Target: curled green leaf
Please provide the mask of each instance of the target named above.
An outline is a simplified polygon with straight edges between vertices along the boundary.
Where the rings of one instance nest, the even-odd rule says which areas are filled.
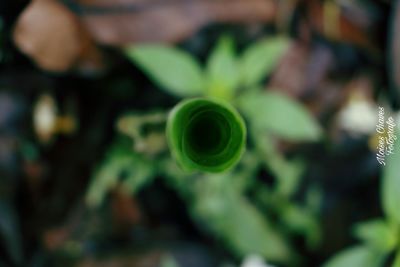
[[[169,115],[167,123],[167,137],[171,152],[174,157],[183,169],[190,171],[196,170],[210,172],[221,172],[227,170],[238,162],[245,148],[246,132],[246,128],[243,119],[233,107],[225,102],[218,100],[214,100],[202,98],[196,98],[183,101],[174,108]]]

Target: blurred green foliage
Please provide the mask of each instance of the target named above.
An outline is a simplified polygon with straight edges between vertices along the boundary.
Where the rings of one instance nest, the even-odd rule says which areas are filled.
[[[126,49],[126,54],[140,68],[162,89],[171,94],[181,97],[202,96],[222,99],[236,106],[245,117],[249,127],[249,137],[252,143],[237,166],[228,172],[217,174],[196,173],[188,174],[180,170],[165,148],[162,153],[152,155],[143,153],[134,149],[139,136],[130,134],[118,127],[120,134],[93,178],[87,194],[87,203],[93,207],[99,207],[110,190],[118,184],[122,184],[134,194],[158,177],[165,179],[170,187],[186,202],[188,211],[199,228],[221,240],[229,251],[240,257],[255,253],[264,256],[267,260],[296,266],[300,260],[292,243],[294,236],[301,235],[305,237],[310,248],[315,247],[320,239],[318,219],[319,206],[318,189],[310,188],[309,193],[311,201],[302,204],[293,202],[292,197],[298,190],[305,164],[300,158],[288,159],[276,146],[279,139],[298,142],[318,141],[322,134],[319,125],[304,107],[288,97],[281,94],[262,89],[259,83],[270,74],[290,43],[289,39],[282,37],[263,39],[246,49],[241,56],[236,55],[234,41],[226,36],[221,38],[212,51],[203,72],[198,62],[190,54],[174,48],[161,46],[137,46]],[[277,185],[268,185],[260,182],[256,176],[262,168],[270,172],[277,178]],[[117,125],[131,117],[145,120],[146,115],[136,114],[129,114],[120,118]],[[147,135],[155,132],[163,133],[160,129],[151,131]],[[287,226],[287,230],[283,230],[281,224]],[[128,123],[125,128],[132,128]]]
[[[400,189],[400,179],[398,163],[400,162],[400,153],[394,153],[396,154],[389,156],[384,169],[383,180],[382,193],[381,191],[383,209],[387,218],[388,218],[389,222],[400,226],[400,207],[399,209],[400,197],[399,191]],[[400,151],[400,143],[398,139],[395,145],[395,151]]]
[[[382,262],[382,256],[365,246],[356,246],[358,247],[351,248],[336,255],[331,261],[324,265],[324,267],[358,266],[373,267],[381,266]]]
[[[136,46],[127,49],[127,55],[135,61],[161,88],[165,88],[168,92],[174,95],[183,97],[194,96],[201,94],[205,87],[205,82],[203,73],[198,63],[190,54],[173,48],[157,45],[146,45],[144,46]]]
[[[281,94],[273,92],[264,92],[260,90],[244,93],[239,100],[239,108],[248,119],[251,126],[255,131],[269,132],[287,140],[298,141],[317,141],[321,136],[321,130],[319,126],[302,105]]]
[[[399,207],[400,199],[398,193],[400,189],[400,179],[398,162],[400,161],[400,143],[396,141],[395,148],[396,154],[389,156],[383,171],[382,188],[381,196],[383,209],[385,212],[385,218],[378,219],[358,224],[354,229],[354,235],[364,243],[354,248],[347,249],[335,256],[324,265],[324,267],[370,266],[373,267],[380,267],[394,252],[395,256],[394,261],[389,261],[391,267],[396,267],[400,266],[400,254],[399,250],[400,238],[400,222],[399,218],[400,211]]]
[[[270,88],[264,88],[260,85],[271,73],[290,44],[290,40],[284,37],[267,38],[256,42],[241,53],[237,52],[233,39],[224,35],[211,51],[203,67],[191,54],[176,48],[157,45],[138,46],[126,48],[126,54],[138,68],[148,75],[157,87],[186,102],[194,97],[208,98],[226,102],[235,107],[245,120],[248,131],[247,149],[237,166],[223,173],[215,174],[199,171],[188,174],[176,163],[167,146],[166,125],[171,110],[135,111],[120,115],[115,124],[117,136],[96,168],[86,195],[86,204],[95,210],[105,204],[110,192],[117,188],[135,196],[158,179],[162,179],[184,202],[194,224],[204,233],[220,241],[225,249],[240,259],[253,254],[260,255],[273,264],[288,266],[301,266],[302,259],[296,246],[299,235],[304,239],[306,247],[311,251],[319,247],[322,238],[319,217],[322,193],[316,185],[301,189],[303,174],[308,168],[307,161],[298,154],[289,158],[279,149],[282,141],[292,144],[318,142],[325,136],[322,128],[305,106],[297,101]],[[400,267],[400,199],[399,152],[387,158],[381,186],[381,201],[384,217],[354,224],[352,235],[361,242],[335,255],[322,267],[378,267],[383,266]],[[19,233],[17,216],[6,200],[0,200],[0,225],[1,241],[14,263],[18,264],[23,250]],[[161,262],[162,267],[178,267],[177,261],[170,255],[166,255]],[[260,172],[273,176],[273,183],[265,183],[260,177]],[[396,141],[396,150],[400,152],[400,143]],[[297,199],[300,193],[303,199]]]
[[[223,98],[231,99],[239,88],[240,77],[239,74],[239,66],[238,61],[235,54],[235,49],[234,45],[233,40],[227,37],[223,37],[215,48],[212,52],[208,60],[206,68],[207,78],[207,95]]]
[[[288,40],[284,37],[277,37],[265,39],[255,43],[246,50],[240,60],[241,79],[244,86],[248,87],[257,86],[265,76],[272,72],[282,55],[287,49],[289,44]]]
[[[149,161],[132,152],[132,149],[127,149],[122,145],[116,145],[115,148],[111,149],[103,164],[100,166],[95,175],[96,179],[88,191],[86,201],[89,206],[99,206],[110,189],[116,186],[123,175],[124,180],[122,183],[123,189],[132,194],[136,193],[141,188],[147,183],[151,182],[156,170],[155,166]]]

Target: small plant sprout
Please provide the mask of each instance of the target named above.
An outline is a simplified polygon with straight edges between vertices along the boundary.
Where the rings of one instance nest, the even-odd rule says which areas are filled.
[[[210,172],[221,172],[228,169],[238,162],[245,148],[246,132],[246,128],[243,120],[237,111],[227,103],[220,100],[214,100],[203,98],[195,98],[180,102],[171,112],[167,122],[167,137],[170,148],[173,155],[183,169],[190,171],[196,170]]]

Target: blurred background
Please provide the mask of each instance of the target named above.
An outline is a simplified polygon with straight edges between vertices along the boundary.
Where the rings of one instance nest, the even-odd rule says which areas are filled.
[[[376,129],[379,105],[399,121],[398,109],[400,102],[400,1],[380,0],[87,0],[0,0],[0,266],[155,267],[257,267],[302,266],[357,267],[400,266],[398,252],[400,218],[396,209],[400,199],[399,157],[391,155],[385,172],[376,159],[378,140]],[[236,169],[224,174],[184,174],[176,165],[167,148],[164,130],[167,112],[192,92],[170,90],[165,79],[171,79],[173,84],[186,84],[188,75],[171,54],[143,53],[154,44],[178,51],[205,73],[213,73],[213,61],[222,63],[217,74],[223,73],[228,80],[236,75],[255,77],[252,84],[240,85],[234,100],[249,126],[248,149]],[[261,92],[285,96],[269,103],[244,94],[253,88]],[[218,95],[224,86],[209,86],[206,95]],[[229,72],[233,63],[242,74]]]

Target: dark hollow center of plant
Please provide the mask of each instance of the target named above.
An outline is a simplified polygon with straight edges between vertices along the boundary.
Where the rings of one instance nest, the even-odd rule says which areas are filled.
[[[194,117],[189,125],[188,134],[188,144],[192,152],[198,155],[212,155],[217,154],[223,150],[227,144],[229,140],[227,132],[229,131],[229,125],[225,117],[218,113],[213,111],[206,111]]]

